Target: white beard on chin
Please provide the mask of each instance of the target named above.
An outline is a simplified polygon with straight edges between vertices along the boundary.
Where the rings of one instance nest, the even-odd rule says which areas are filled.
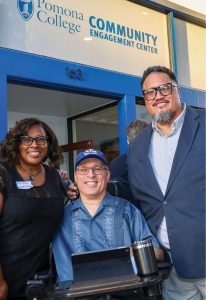
[[[152,119],[156,122],[162,124],[169,122],[174,118],[175,114],[173,111],[166,111],[168,112],[158,113],[157,114],[152,116]]]

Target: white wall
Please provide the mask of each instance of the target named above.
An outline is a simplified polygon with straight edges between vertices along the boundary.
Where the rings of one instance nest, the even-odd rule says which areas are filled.
[[[118,137],[118,125],[105,124],[101,123],[84,121],[77,120],[75,123],[76,123],[76,140],[79,141],[89,139],[93,139],[94,145],[95,146],[99,146],[100,142],[104,141],[109,139]]]
[[[24,118],[31,117],[37,118],[45,122],[52,128],[56,135],[58,139],[59,143],[59,145],[66,144],[68,143],[67,132],[67,122],[66,118],[58,117],[54,116],[42,115],[33,114],[29,113],[9,112],[8,113],[8,126],[9,128],[14,126],[16,121],[20,120]]]
[[[178,77],[179,83],[184,86],[198,89],[202,90],[206,90],[206,66],[205,68],[206,61],[206,29],[202,27],[192,24],[175,18],[175,32],[177,55]]]

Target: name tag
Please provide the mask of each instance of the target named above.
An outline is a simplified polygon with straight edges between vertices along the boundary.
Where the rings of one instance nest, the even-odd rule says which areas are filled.
[[[25,189],[23,190],[31,189],[33,186],[31,180],[27,180],[29,181],[16,181],[16,185],[18,189]]]

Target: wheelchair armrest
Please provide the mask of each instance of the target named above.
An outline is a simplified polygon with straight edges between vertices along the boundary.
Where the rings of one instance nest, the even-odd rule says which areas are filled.
[[[167,262],[163,261],[164,262],[158,262],[158,269],[161,270],[171,270],[171,269],[173,265],[171,262]]]
[[[163,279],[169,278],[168,277],[171,270],[172,270],[173,264],[171,260],[170,256],[166,251],[165,253],[165,257],[164,261],[159,261],[157,262],[158,266],[158,269],[159,271],[163,277]]]

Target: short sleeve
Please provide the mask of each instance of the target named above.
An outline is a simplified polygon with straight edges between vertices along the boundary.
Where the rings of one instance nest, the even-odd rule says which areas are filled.
[[[67,233],[62,223],[59,227],[52,241],[52,249],[54,256],[55,263],[58,276],[58,283],[69,282],[74,279],[73,278],[73,273],[72,268],[71,255],[67,242]]]
[[[140,211],[139,211],[136,207],[133,215],[132,228],[132,230],[133,236],[135,240],[144,240],[149,239],[152,241],[153,247],[158,248],[160,248],[160,246],[156,238],[154,237],[149,228],[144,217]]]

